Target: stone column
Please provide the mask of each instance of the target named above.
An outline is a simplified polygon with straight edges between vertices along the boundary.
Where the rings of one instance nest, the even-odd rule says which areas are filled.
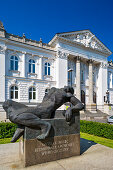
[[[6,75],[5,70],[6,56],[6,49],[7,49],[5,45],[3,43],[3,46],[0,46],[0,102],[4,102],[5,100],[5,73]]]
[[[86,109],[93,113],[96,113],[96,108],[97,110],[96,105],[94,102],[93,104],[93,61],[91,60],[89,60],[89,101],[86,106]]]
[[[40,71],[40,79],[43,79],[43,64],[42,60],[43,60],[41,56],[40,59],[39,63]]]
[[[57,88],[61,88],[65,86],[67,86],[68,82],[68,54],[61,52],[63,51],[59,51],[57,52],[56,65],[56,86]]]
[[[23,60],[22,58],[23,62],[23,68],[22,73],[23,71],[23,77],[26,77],[26,57],[25,59],[26,55],[26,52],[22,52],[23,54]]]
[[[77,56],[76,63],[76,96],[80,101],[81,99],[81,90],[80,77],[80,58],[81,57]]]
[[[92,104],[93,102],[93,61],[91,60],[89,60],[89,103]]]

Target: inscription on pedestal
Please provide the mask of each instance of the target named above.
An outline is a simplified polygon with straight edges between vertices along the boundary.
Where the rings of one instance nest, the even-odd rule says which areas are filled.
[[[35,148],[35,152],[38,153],[40,153],[42,156],[51,154],[55,154],[61,152],[67,152],[71,149],[69,148],[74,146],[74,144],[73,143],[69,143],[68,138],[67,140],[57,141],[55,141],[52,145],[52,142],[47,142],[47,145],[49,146],[45,147],[45,146],[42,142],[42,147],[38,148]]]
[[[24,143],[25,141],[24,147],[25,145],[24,161],[25,159],[25,166],[29,166],[35,164],[40,163],[57,160],[59,159],[66,158],[72,156],[80,155],[80,135],[78,134],[61,136],[56,136],[53,138],[49,138],[42,141],[36,140],[38,139],[25,140]]]

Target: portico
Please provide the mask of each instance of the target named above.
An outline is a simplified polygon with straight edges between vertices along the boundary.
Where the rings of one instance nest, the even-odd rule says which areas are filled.
[[[95,113],[97,109],[101,110],[102,112],[104,109],[104,97],[106,93],[107,89],[107,58],[111,53],[108,48],[103,45],[96,37],[94,34],[92,34],[89,30],[86,30],[82,31],[74,32],[62,33],[56,34],[53,38],[49,43],[49,45],[53,46],[58,52],[62,54],[62,59],[63,61],[63,56],[67,56],[67,63],[66,61],[64,65],[63,63],[63,67],[62,71],[64,72],[64,68],[68,68],[65,71],[71,69],[73,70],[72,75],[72,84],[74,88],[75,92],[75,96],[80,100],[82,100],[85,104],[85,109],[90,111],[91,112]],[[70,84],[69,80],[65,80],[64,84],[63,81],[64,77],[61,76],[62,72],[60,74],[61,82],[62,81],[62,87],[64,85]]]
[[[94,68],[99,69],[99,65],[100,63],[95,61],[91,59],[85,59],[79,56],[73,56],[69,55],[68,60],[68,67],[73,69],[72,76],[72,85],[75,90],[75,96],[85,104],[85,109],[90,111],[92,112],[96,112],[97,108],[97,102],[96,104],[97,98],[96,100],[97,86],[97,82],[98,80],[93,77],[98,77],[98,72],[95,72],[95,76],[94,73]],[[75,66],[76,69],[74,69],[74,64]],[[68,85],[70,85],[70,82],[68,81],[69,82]],[[73,64],[71,63],[72,61],[73,63]],[[75,73],[73,72],[76,71]],[[74,57],[74,61],[73,59]],[[83,66],[84,64],[84,68]],[[93,98],[95,97],[95,99]],[[94,95],[95,93],[95,96]]]

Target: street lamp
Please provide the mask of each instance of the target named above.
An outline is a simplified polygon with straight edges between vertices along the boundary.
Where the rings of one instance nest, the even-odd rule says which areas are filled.
[[[70,80],[71,83],[71,87],[72,85],[72,73],[73,69],[69,69],[68,72],[70,73],[71,77],[71,82]]]

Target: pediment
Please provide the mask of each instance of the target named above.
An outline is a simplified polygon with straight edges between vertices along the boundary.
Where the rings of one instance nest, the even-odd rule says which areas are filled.
[[[58,37],[68,41],[71,43],[71,42],[75,43],[79,45],[81,45],[87,48],[89,48],[100,51],[104,53],[106,53],[110,55],[113,53],[98,39],[93,33],[88,30],[84,30],[82,31],[77,31],[73,32],[61,33],[56,34],[57,36]]]

